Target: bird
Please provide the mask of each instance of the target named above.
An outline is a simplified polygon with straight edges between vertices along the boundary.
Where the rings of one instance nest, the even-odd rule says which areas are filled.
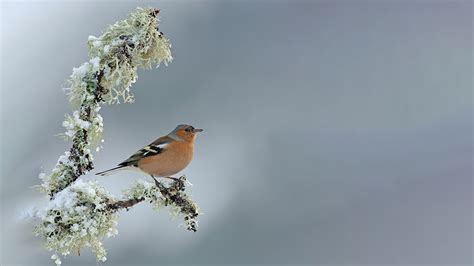
[[[181,124],[168,134],[157,139],[133,154],[115,167],[108,170],[97,173],[95,175],[107,176],[123,170],[137,170],[151,176],[156,181],[155,177],[167,178],[177,180],[173,175],[181,171],[189,165],[193,158],[194,146],[197,134],[204,129],[199,129],[187,124]]]

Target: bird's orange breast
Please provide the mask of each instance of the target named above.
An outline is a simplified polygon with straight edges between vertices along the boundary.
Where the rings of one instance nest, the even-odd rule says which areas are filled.
[[[176,141],[169,144],[163,152],[157,155],[143,158],[138,163],[138,167],[143,171],[154,176],[159,177],[167,177],[175,174],[179,172],[185,168],[192,161],[193,155],[194,143]]]

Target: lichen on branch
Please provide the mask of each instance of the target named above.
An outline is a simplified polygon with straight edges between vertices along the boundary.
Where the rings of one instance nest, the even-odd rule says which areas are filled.
[[[136,80],[138,67],[150,68],[154,65],[167,64],[172,61],[171,50],[171,43],[158,29],[158,10],[149,8],[145,9],[139,8],[135,12],[131,13],[128,18],[112,25],[99,37],[90,36],[88,43],[90,60],[74,70],[68,81],[69,87],[63,89],[69,97],[70,104],[77,108],[72,115],[66,115],[66,119],[63,124],[67,131],[62,135],[66,139],[72,141],[73,145],[68,154],[67,160],[60,160],[50,176],[43,176],[42,191],[51,196],[63,189],[82,175],[93,169],[93,156],[90,149],[97,148],[103,131],[103,119],[99,113],[101,101],[111,104],[119,103],[121,99],[125,102],[133,102],[133,95],[130,91],[131,86]]]
[[[185,187],[186,177],[182,175],[181,177],[173,181],[170,186],[166,186],[162,183],[155,179],[155,183],[153,183],[142,181],[137,182],[129,189],[124,193],[127,199],[123,200],[117,201],[109,205],[110,210],[111,209],[129,208],[142,201],[146,201],[152,204],[156,210],[166,207],[170,207],[171,213],[175,215],[179,215],[183,216],[185,226],[189,230],[196,232],[197,228],[197,221],[196,219],[199,213],[199,208],[185,192]]]
[[[151,8],[137,8],[128,18],[109,26],[105,32],[99,37],[90,36],[88,40],[90,60],[75,68],[68,81],[69,87],[64,89],[74,110],[71,114],[66,114],[63,126],[66,130],[62,136],[68,141],[72,141],[72,147],[61,156],[50,174],[40,174],[41,184],[39,190],[49,196],[50,200],[47,206],[33,212],[32,216],[40,221],[33,231],[43,238],[48,249],[56,253],[51,257],[57,264],[61,264],[59,254],[64,256],[75,250],[79,253],[81,248],[90,247],[96,253],[97,261],[106,261],[106,252],[102,244],[103,238],[117,235],[118,210],[127,209],[142,201],[150,202],[155,209],[169,206],[171,213],[183,216],[184,222],[188,230],[196,231],[199,208],[185,192],[185,176],[166,185],[156,180],[155,183],[145,182],[138,182],[126,191],[122,199],[117,199],[96,181],[84,182],[78,178],[94,168],[92,151],[99,151],[101,147],[103,127],[103,120],[99,112],[102,103],[113,104],[123,102],[132,103],[134,99],[129,87],[137,80],[137,68],[150,68],[155,65],[166,64],[172,61],[170,42],[158,28],[158,16],[159,10]]]
[[[33,213],[34,217],[38,218],[40,222],[34,229],[35,234],[43,238],[48,249],[66,256],[73,251],[78,251],[82,248],[88,246],[92,248],[96,255],[98,261],[106,261],[106,252],[102,244],[102,238],[116,235],[118,232],[116,228],[118,217],[117,213],[108,208],[108,204],[114,197],[95,181],[85,182],[78,180],[70,186],[56,194],[53,200],[50,201],[46,207]]]
[[[85,182],[79,179],[65,189],[57,193],[47,206],[39,210],[35,210],[32,215],[41,221],[34,229],[35,234],[42,237],[46,242],[46,246],[49,250],[53,250],[65,256],[74,251],[78,252],[84,247],[91,247],[95,253],[98,261],[106,261],[106,251],[102,244],[102,238],[117,235],[118,210],[127,209],[143,201],[149,202],[156,211],[168,206],[173,216],[182,216],[187,229],[193,231],[197,229],[197,217],[199,213],[199,208],[185,192],[185,185],[186,177],[182,176],[167,186],[157,180],[153,183],[141,180],[136,182],[133,186],[125,191],[123,199],[118,200],[96,181]],[[55,260],[60,258],[56,255]]]

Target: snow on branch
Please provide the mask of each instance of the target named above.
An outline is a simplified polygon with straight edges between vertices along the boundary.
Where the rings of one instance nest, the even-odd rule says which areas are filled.
[[[33,232],[44,239],[47,249],[56,253],[51,258],[59,265],[61,260],[58,254],[65,256],[75,250],[79,255],[81,248],[90,247],[96,253],[97,261],[106,261],[106,251],[102,244],[103,238],[117,235],[118,210],[127,209],[143,201],[150,202],[155,209],[169,207],[171,213],[182,216],[187,230],[196,231],[199,208],[185,192],[186,177],[183,176],[167,185],[155,180],[155,183],[140,181],[124,192],[123,199],[117,199],[96,181],[86,182],[78,178],[93,169],[93,150],[98,152],[101,148],[103,125],[103,120],[99,112],[102,103],[115,104],[121,101],[132,103],[134,99],[129,87],[136,81],[138,67],[149,69],[162,63],[166,65],[172,61],[170,41],[158,29],[158,9],[146,8],[137,8],[128,18],[109,26],[105,32],[99,37],[90,36],[88,42],[90,60],[75,68],[68,81],[69,87],[64,89],[72,105],[76,110],[66,115],[63,125],[66,130],[62,136],[67,140],[72,142],[72,147],[59,157],[57,164],[49,175],[40,174],[41,184],[39,190],[49,196],[50,200],[45,207],[34,211],[31,215],[39,221]]]
[[[125,192],[126,200],[117,201],[108,205],[107,207],[112,210],[116,210],[122,208],[129,208],[142,201],[147,201],[151,203],[156,210],[160,209],[167,206],[171,207],[171,212],[175,215],[182,215],[184,219],[184,223],[188,230],[196,232],[197,228],[197,218],[199,211],[197,204],[193,202],[185,192],[185,187],[186,177],[182,176],[178,179],[173,181],[171,185],[167,187],[155,179],[155,185],[149,182],[141,181],[137,182],[134,186]]]

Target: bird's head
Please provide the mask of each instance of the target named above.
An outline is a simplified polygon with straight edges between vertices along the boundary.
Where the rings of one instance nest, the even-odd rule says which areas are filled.
[[[182,125],[179,125],[170,133],[167,135],[174,139],[184,141],[194,141],[196,137],[197,133],[201,132],[204,130],[202,129],[194,128],[193,126],[184,124],[180,124]]]

